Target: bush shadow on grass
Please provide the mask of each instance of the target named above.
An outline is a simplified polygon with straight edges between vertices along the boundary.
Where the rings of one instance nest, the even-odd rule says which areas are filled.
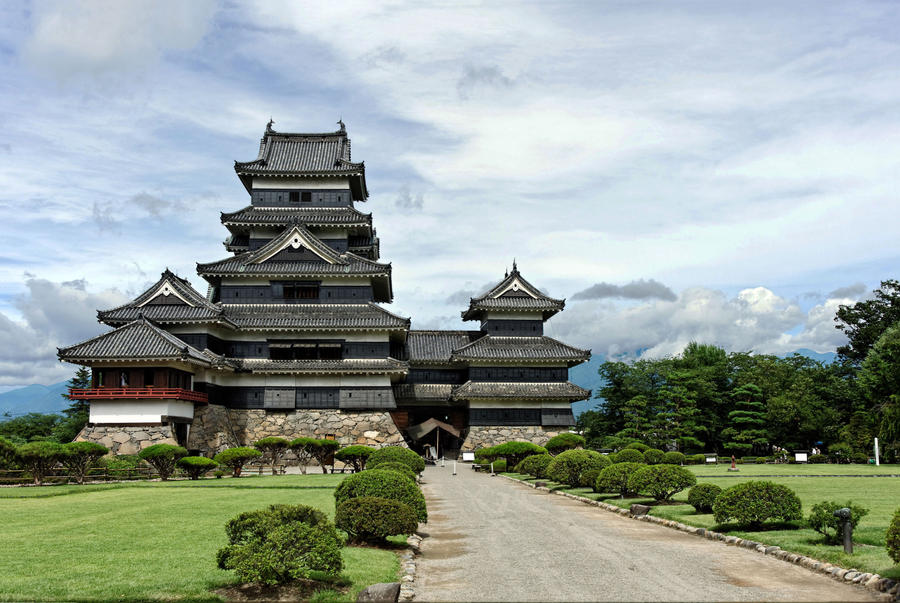
[[[785,522],[768,522],[760,524],[747,524],[727,523],[714,525],[711,529],[715,531],[727,534],[731,532],[764,532],[787,531],[795,531],[803,529],[805,527],[798,522]]]

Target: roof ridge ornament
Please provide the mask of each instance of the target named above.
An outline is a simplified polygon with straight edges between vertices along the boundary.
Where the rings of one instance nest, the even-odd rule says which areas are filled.
[[[268,122],[266,126],[266,133],[273,133],[274,131],[272,127],[275,122],[274,121],[272,117],[270,115],[270,119]]]
[[[342,116],[340,116],[338,121],[336,122],[339,126],[339,132],[342,133],[346,133],[346,127],[343,121],[342,120]]]

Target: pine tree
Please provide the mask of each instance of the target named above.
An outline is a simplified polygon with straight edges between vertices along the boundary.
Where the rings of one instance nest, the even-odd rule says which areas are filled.
[[[735,409],[728,413],[729,427],[722,432],[722,437],[728,439],[724,445],[727,450],[737,454],[744,454],[765,449],[768,444],[768,434],[766,430],[766,406],[762,401],[763,395],[761,389],[754,384],[749,383],[734,390],[731,395],[735,403]]]
[[[74,375],[67,383],[67,391],[70,389],[86,389],[91,387],[92,381],[91,371],[86,367],[79,367]],[[72,417],[78,413],[89,413],[89,403],[84,400],[74,399],[67,393],[61,395],[71,402],[70,406],[62,411],[66,416]]]

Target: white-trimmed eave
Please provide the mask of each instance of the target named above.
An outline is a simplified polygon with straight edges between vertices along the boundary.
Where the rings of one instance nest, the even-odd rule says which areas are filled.
[[[286,248],[291,247],[295,249],[304,247],[321,259],[331,265],[345,264],[349,264],[345,259],[330,257],[317,248],[322,244],[320,241],[310,241],[312,235],[305,230],[293,225],[281,244],[254,258],[247,263],[250,264],[259,264],[269,259]]]
[[[170,283],[167,277],[157,288],[144,302],[136,305],[136,307],[143,307],[160,295],[167,297],[171,295],[177,298],[190,307],[197,307],[197,304],[190,301],[184,296],[180,294],[174,286]]]

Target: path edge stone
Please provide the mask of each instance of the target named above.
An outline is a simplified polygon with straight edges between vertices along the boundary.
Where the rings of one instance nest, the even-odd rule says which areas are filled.
[[[414,533],[407,538],[407,550],[400,555],[401,568],[400,589],[398,601],[412,601],[416,595],[415,585],[417,573],[417,565],[416,557],[421,554],[421,543],[424,537],[417,533]]]
[[[848,569],[785,550],[778,547],[743,539],[706,529],[692,526],[647,514],[639,515],[632,514],[630,510],[604,502],[534,484],[509,476],[497,473],[499,477],[545,492],[566,497],[630,519],[652,523],[698,536],[710,540],[718,541],[730,546],[739,546],[799,566],[812,572],[826,575],[839,582],[857,585],[875,593],[880,593],[885,601],[900,602],[900,581],[882,577],[877,574],[866,573],[853,569]]]

